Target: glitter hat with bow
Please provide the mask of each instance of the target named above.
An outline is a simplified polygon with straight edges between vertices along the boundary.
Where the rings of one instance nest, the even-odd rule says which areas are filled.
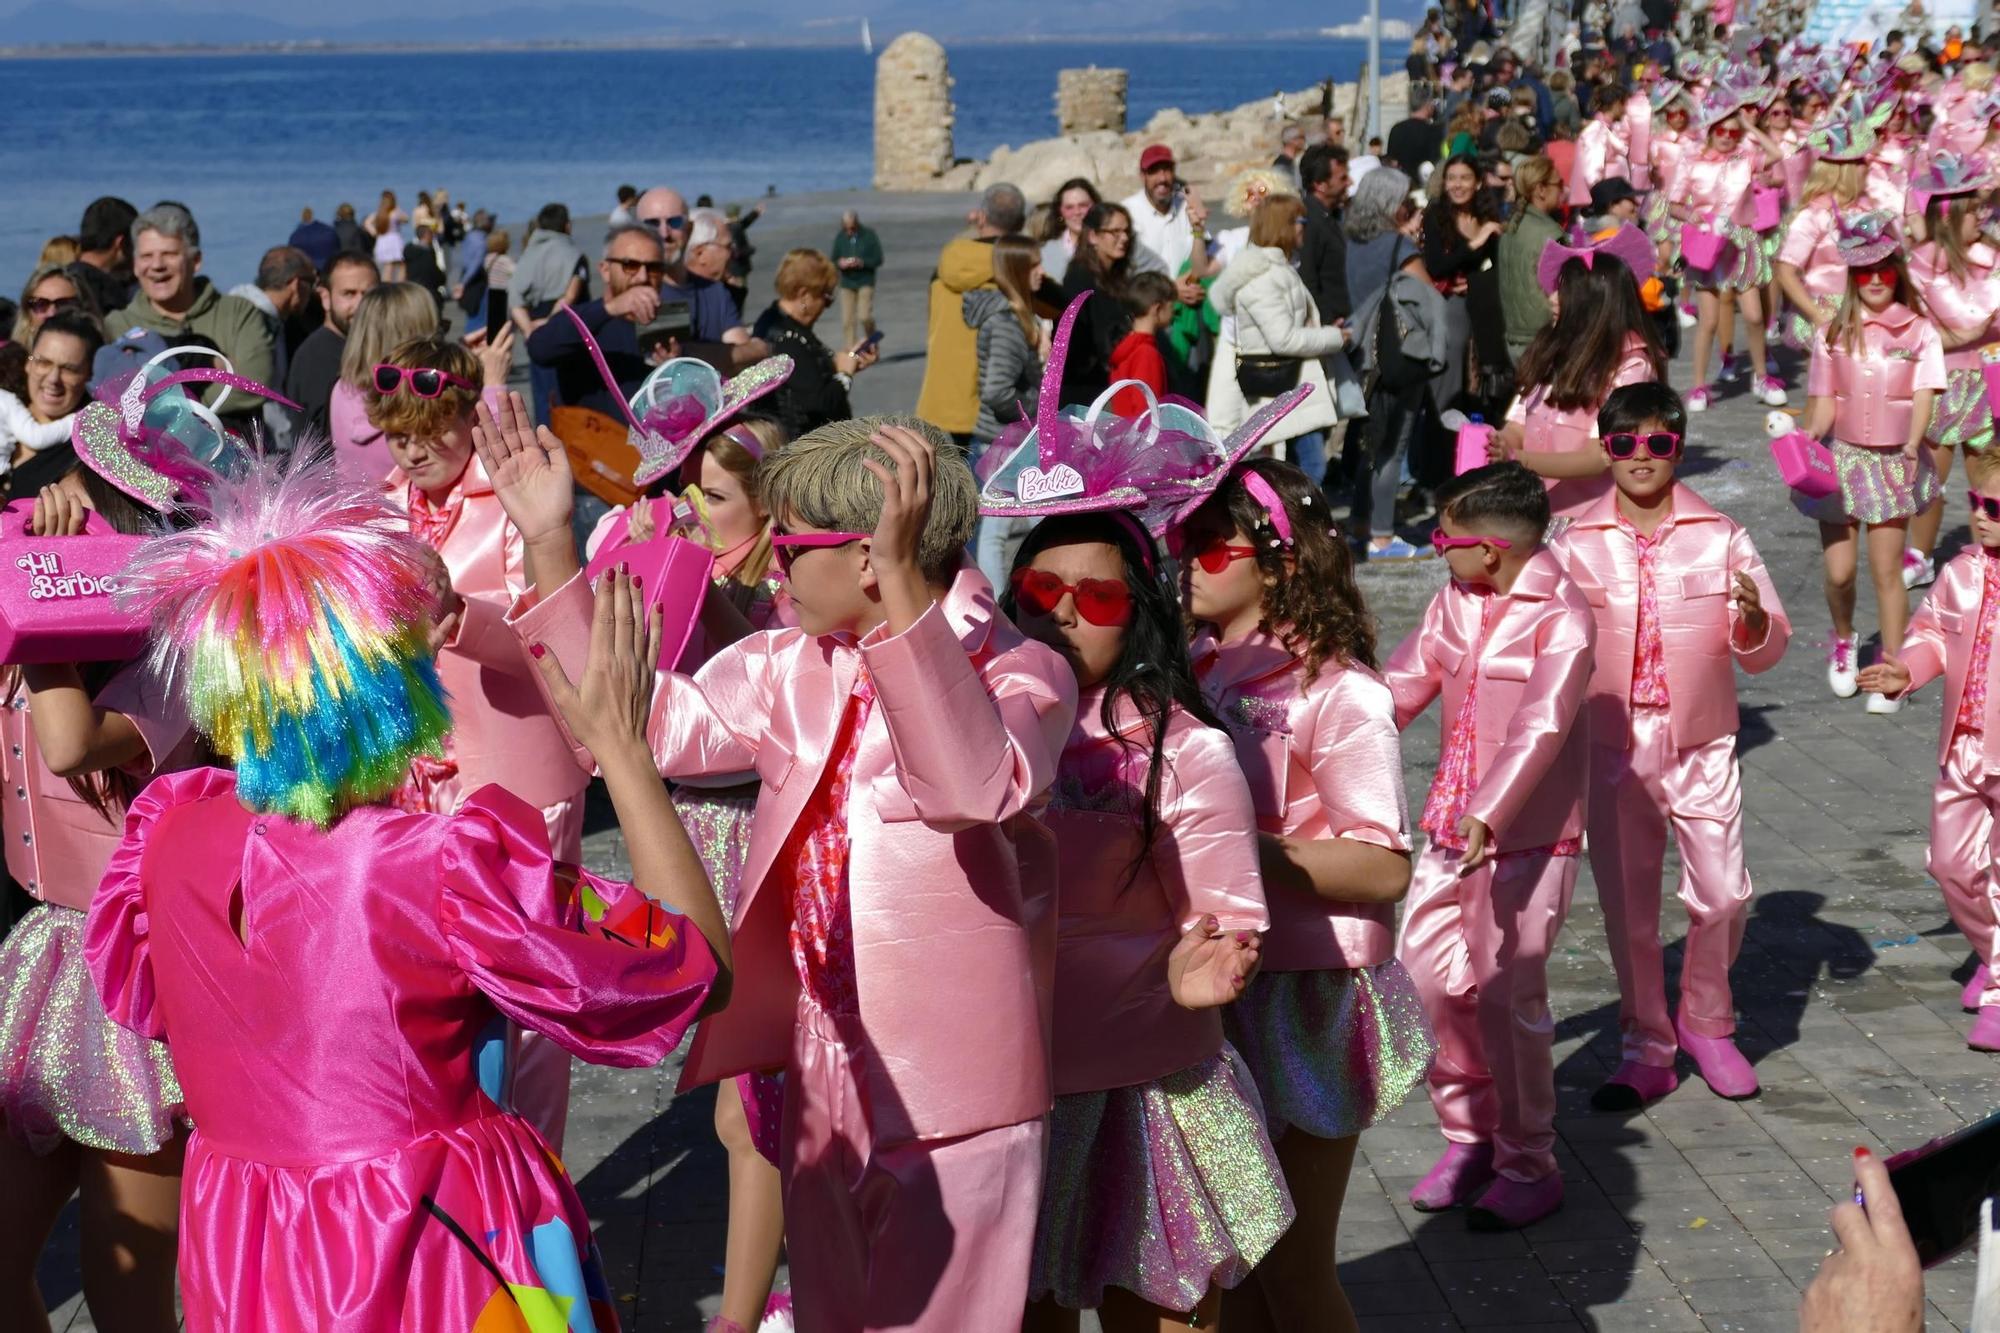
[[[1663,78],[1652,84],[1647,91],[1651,108],[1656,114],[1663,113],[1671,109],[1686,109],[1681,99],[1686,86],[1675,79]]]
[[[1695,111],[1695,119],[1704,134],[1741,111],[1744,104],[1736,94],[1729,89],[1718,86],[1708,90],[1698,101]]]
[[[1691,86],[1704,87],[1717,79],[1727,62],[1726,54],[1718,51],[1695,53],[1683,53],[1676,61],[1677,74]]]
[[[1740,107],[1768,105],[1777,95],[1777,88],[1766,80],[1767,72],[1762,67],[1745,63],[1736,63],[1725,66],[1715,80],[1714,91],[1723,93],[1735,99]]]
[[[573,307],[563,307],[574,322],[606,386],[619,401],[628,425],[628,438],[642,459],[632,481],[640,490],[681,467],[699,444],[752,402],[776,390],[790,377],[794,363],[788,355],[773,355],[725,381],[709,363],[693,358],[674,358],[657,367],[628,401],[623,398],[597,341]]]
[[[229,360],[210,348],[177,347],[156,355],[135,371],[100,383],[96,399],[78,412],[71,426],[71,441],[80,461],[123,493],[156,512],[202,502],[217,476],[239,467],[246,453],[243,444],[223,426],[213,410],[181,390],[181,385],[221,384],[217,404],[233,390],[252,394],[297,410],[299,406],[253,380],[235,374]],[[163,361],[195,354],[213,356],[220,366],[167,370]]]
[[[1573,238],[1568,241],[1554,239],[1545,244],[1538,261],[1537,276],[1543,290],[1551,294],[1556,290],[1562,268],[1572,258],[1579,260],[1589,269],[1600,254],[1607,254],[1623,262],[1632,273],[1635,285],[1642,287],[1655,273],[1655,248],[1639,228],[1621,225],[1602,239]]]
[[[1839,213],[1836,218],[1836,249],[1842,263],[1849,267],[1869,267],[1898,252],[1901,243],[1894,215],[1885,209]]]
[[[1066,310],[1053,337],[1035,422],[1016,424],[994,440],[981,469],[980,513],[992,517],[1040,517],[1093,512],[1122,512],[1137,518],[1155,537],[1196,508],[1221,484],[1231,466],[1253,449],[1272,427],[1311,393],[1311,385],[1301,385],[1266,404],[1225,440],[1194,407],[1177,401],[1157,402],[1149,388],[1136,380],[1112,384],[1087,408],[1060,405],[1063,368],[1076,318],[1091,293],[1085,291]],[[1122,390],[1137,388],[1148,401],[1144,412],[1130,419],[1106,412],[1106,405]]]
[[[1806,132],[1805,142],[1820,161],[1839,163],[1862,162],[1873,152],[1877,144],[1879,128],[1887,121],[1887,114],[1876,115],[1857,99],[1850,98],[1829,111],[1825,118]]]
[[[1916,212],[1923,212],[1931,198],[1972,193],[1988,189],[1996,182],[1996,176],[1986,157],[1979,153],[1962,154],[1946,149],[1927,154],[1912,171],[1909,183],[1909,193]]]

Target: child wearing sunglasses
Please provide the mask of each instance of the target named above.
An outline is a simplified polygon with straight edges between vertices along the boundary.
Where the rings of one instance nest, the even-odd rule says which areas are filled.
[[[1356,1328],[1332,1255],[1358,1134],[1393,1111],[1421,1085],[1435,1047],[1415,987],[1394,953],[1395,906],[1408,890],[1411,848],[1393,697],[1376,672],[1375,627],[1323,495],[1298,468],[1270,459],[1245,462],[1179,532],[1184,604],[1202,627],[1191,649],[1204,694],[1229,732],[1254,801],[1264,884],[1272,919],[1259,973],[1223,1015],[1225,1032],[1255,1080],[1299,1216],[1244,1287],[1225,1301],[1224,1324],[1235,1322],[1237,1301],[1261,1306],[1250,1322],[1278,1328]]]
[[[2000,811],[2000,720],[1994,713],[2000,694],[1993,686],[1993,638],[2000,615],[2000,455],[1990,450],[1966,455],[1973,543],[1947,564],[1911,620],[1906,647],[1859,672],[1861,687],[1899,700],[1941,675],[1945,683],[1939,746],[1940,773],[1933,794],[1927,870],[1941,887],[1949,914],[1978,956],[1978,966],[1961,994],[1963,1008],[1978,1011],[1966,1042],[1975,1050],[2000,1052],[2000,925],[1991,891],[1992,869],[2000,848],[1994,815]]]
[[[1860,527],[1866,525],[1867,555],[1877,603],[1883,652],[1899,654],[1909,613],[1903,569],[1910,520],[1936,499],[1942,487],[1931,454],[1923,447],[1937,394],[1948,386],[1942,344],[1936,326],[1919,314],[1920,304],[1905,272],[1894,217],[1886,212],[1844,213],[1837,220],[1839,254],[1849,270],[1847,291],[1837,315],[1814,339],[1809,375],[1809,401],[1804,430],[1816,437],[1833,436],[1832,452],[1840,493],[1800,506],[1820,524],[1827,602],[1833,629],[1827,678],[1835,697],[1850,698],[1857,692],[1855,607]],[[1893,714],[1901,709],[1900,698],[1871,691],[1866,706],[1870,714]]]
[[[1429,839],[1415,866],[1397,954],[1413,977],[1441,1047],[1428,1079],[1448,1149],[1409,1195],[1420,1212],[1471,1206],[1469,1226],[1487,1231],[1523,1227],[1561,1207],[1564,1187],[1553,1155],[1555,1099],[1546,963],[1573,892],[1581,843],[1587,747],[1580,716],[1591,671],[1595,624],[1590,605],[1541,540],[1551,517],[1542,481],[1516,463],[1497,463],[1457,476],[1437,492],[1440,525],[1432,540],[1453,576],[1383,667],[1403,729],[1442,695],[1442,745],[1438,769],[1419,824]]]
[[[586,773],[579,768],[521,644],[505,626],[506,611],[532,580],[525,543],[500,504],[473,447],[475,412],[481,402],[479,363],[463,345],[431,336],[400,344],[377,366],[366,404],[370,423],[380,430],[394,466],[381,486],[390,503],[407,515],[410,532],[434,553],[433,579],[439,594],[438,669],[450,703],[453,724],[443,758],[419,757],[396,801],[405,809],[450,815],[484,785],[495,782],[542,811],[555,857],[581,862]],[[512,1104],[559,1150],[568,1107],[570,1057],[540,1034],[516,1032],[520,1044],[510,1065]],[[511,412],[525,411],[519,395],[511,395]]]
[[[1081,695],[1043,821],[1054,836],[1060,864],[1052,1050],[1055,1090],[1027,1328],[1075,1328],[1075,1310],[1101,1308],[1112,1327],[1213,1326],[1222,1288],[1239,1285],[1289,1225],[1294,1211],[1248,1079],[1225,1042],[1220,1007],[1237,999],[1257,962],[1260,934],[1269,923],[1259,868],[1252,796],[1232,747],[1195,683],[1182,617],[1153,541],[1129,512],[1115,508],[1043,519],[1023,542],[1003,605],[1026,634],[1058,651],[1074,671]]]
[[[1600,1110],[1631,1111],[1674,1090],[1676,1050],[1686,1050],[1713,1091],[1727,1098],[1749,1097],[1759,1088],[1755,1073],[1732,1042],[1736,1022],[1728,974],[1739,949],[1752,888],[1744,863],[1734,663],[1755,674],[1777,665],[1789,641],[1789,622],[1748,532],[1675,479],[1687,419],[1679,396],[1662,384],[1620,388],[1609,397],[1597,423],[1616,491],[1578,518],[1550,547],[1590,602],[1596,623],[1595,663],[1586,703],[1590,739],[1587,820],[1590,858],[1621,993],[1622,1063],[1591,1101]],[[1682,866],[1678,895],[1689,913],[1678,1020],[1669,1019],[1659,928],[1662,863],[1671,828]]]

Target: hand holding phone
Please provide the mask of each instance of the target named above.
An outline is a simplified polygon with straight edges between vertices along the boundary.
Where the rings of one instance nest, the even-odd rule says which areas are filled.
[[[2000,1112],[1954,1133],[1887,1159],[1886,1166],[1901,1216],[1923,1265],[1927,1268],[1951,1256],[1976,1239],[1981,1205],[1986,1198],[2000,1194]]]
[[[860,356],[879,347],[884,339],[884,333],[878,329],[869,335],[853,349],[854,356]]]

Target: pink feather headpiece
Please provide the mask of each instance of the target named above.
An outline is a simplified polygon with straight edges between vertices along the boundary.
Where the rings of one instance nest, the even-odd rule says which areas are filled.
[[[1592,269],[1599,255],[1608,255],[1619,260],[1632,272],[1635,284],[1642,286],[1655,272],[1655,250],[1642,231],[1635,227],[1620,225],[1610,236],[1600,241],[1584,241],[1581,245],[1552,239],[1545,246],[1538,260],[1537,276],[1543,291],[1552,293],[1556,290],[1562,268],[1572,258]]]

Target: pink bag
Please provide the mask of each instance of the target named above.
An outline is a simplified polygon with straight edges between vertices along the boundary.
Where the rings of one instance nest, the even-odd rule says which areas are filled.
[[[709,588],[714,556],[707,548],[679,537],[660,536],[636,545],[625,540],[628,515],[621,515],[609,530],[597,556],[588,565],[585,578],[593,580],[606,571],[622,564],[643,581],[648,606],[662,609],[662,636],[659,664],[662,670],[675,668],[691,636]]]
[[[1781,188],[1760,185],[1753,189],[1754,210],[1753,229],[1761,233],[1777,227],[1782,219],[1784,193]]]
[[[1691,269],[1707,270],[1715,268],[1721,259],[1726,240],[1725,236],[1701,223],[1687,222],[1681,227],[1681,251],[1686,264]]]
[[[1809,499],[1826,498],[1838,492],[1840,487],[1831,452],[1821,441],[1801,430],[1794,430],[1772,439],[1770,447],[1781,477],[1787,485]]]
[[[1489,464],[1488,443],[1496,433],[1495,428],[1473,418],[1459,427],[1456,435],[1455,476]]]
[[[22,498],[0,510],[0,663],[125,661],[143,653],[149,624],[143,617],[121,612],[113,605],[116,577],[144,538],[118,533],[94,511],[88,513],[82,535],[48,538],[30,536],[26,530],[34,503]]]

